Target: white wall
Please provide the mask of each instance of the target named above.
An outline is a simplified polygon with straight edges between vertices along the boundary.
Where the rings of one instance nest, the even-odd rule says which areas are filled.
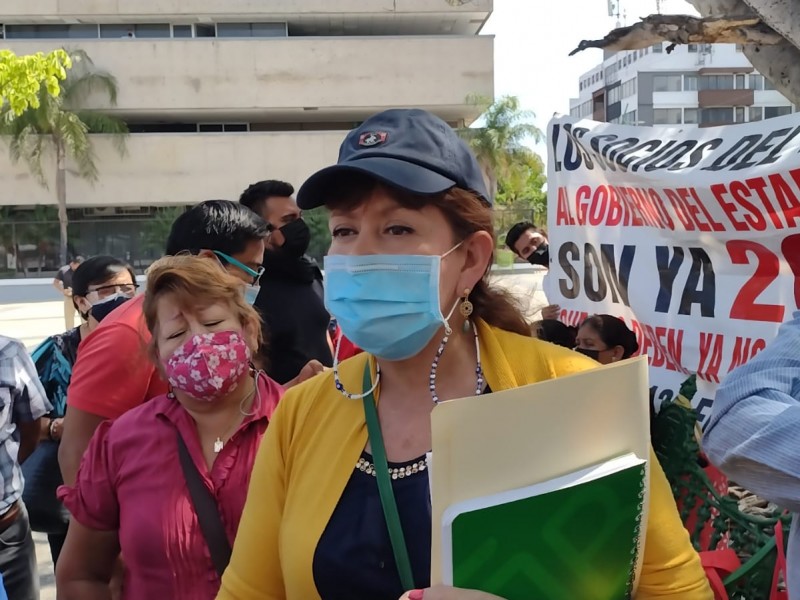
[[[298,186],[313,172],[336,161],[339,146],[346,132],[292,132],[286,133],[210,134],[141,134],[129,136],[128,156],[122,160],[113,150],[108,139],[98,136],[95,146],[99,160],[100,180],[93,186],[69,173],[67,177],[68,202],[69,206],[124,206],[189,204],[212,198],[235,199],[246,186],[255,181],[270,178],[286,180]],[[34,182],[23,165],[11,166],[6,152],[0,153],[0,205],[55,204],[52,156],[48,158],[50,191],[43,189]]]
[[[362,118],[379,109],[402,106],[429,108],[446,107],[463,118],[477,116],[475,107],[466,105],[466,97],[471,94],[493,96],[493,38],[489,36],[406,37],[231,39],[171,39],[161,40],[127,39],[81,40],[74,44],[87,51],[97,66],[109,71],[118,79],[120,92],[116,111],[127,114],[153,114],[163,116],[175,112],[200,116],[236,112],[240,118],[265,117],[264,109],[280,112],[283,120],[304,120],[303,107],[318,107],[314,117],[319,119],[327,111],[364,107],[368,109]],[[59,47],[64,42],[6,41],[3,46],[22,54]]]
[[[492,8],[492,0],[473,0],[461,6],[450,6],[443,1],[421,0],[269,0],[189,0],[2,0],[2,14],[9,17],[54,16],[78,16],[105,17],[162,15],[161,17],[172,15],[217,15],[228,17],[239,15],[265,15],[330,14],[334,1],[337,14],[404,14],[490,12]]]

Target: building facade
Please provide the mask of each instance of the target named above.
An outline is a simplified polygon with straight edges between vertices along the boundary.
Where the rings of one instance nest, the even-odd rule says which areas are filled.
[[[602,63],[579,78],[579,97],[570,100],[570,115],[599,121],[650,126],[680,125],[705,127],[761,120],[794,112],[793,105],[753,68],[736,44],[692,44],[677,46],[668,54],[666,42],[640,50],[608,53]]]
[[[334,161],[345,132],[374,112],[393,107],[413,107],[431,110],[455,127],[472,122],[480,111],[466,99],[471,95],[493,97],[493,37],[478,35],[492,11],[492,0],[475,0],[456,7],[442,0],[138,0],[4,0],[0,4],[0,31],[4,46],[21,55],[61,47],[84,49],[98,66],[117,77],[120,92],[116,106],[105,106],[99,98],[90,100],[90,108],[100,108],[128,122],[127,157],[119,158],[103,135],[94,139],[101,179],[93,185],[67,172],[67,198],[76,250],[86,254],[137,247],[122,222],[151,219],[165,208],[191,204],[210,198],[235,198],[250,182],[275,177],[299,185],[311,172]],[[23,165],[11,165],[5,150],[0,151],[0,208],[6,221],[40,205],[55,205],[54,191],[37,185]],[[94,230],[80,231],[80,223],[92,221]],[[112,229],[117,240],[102,241]]]

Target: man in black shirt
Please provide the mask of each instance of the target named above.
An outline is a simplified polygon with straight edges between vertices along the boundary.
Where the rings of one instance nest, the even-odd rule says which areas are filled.
[[[240,203],[254,211],[268,222],[271,233],[264,256],[264,272],[260,281],[261,288],[254,305],[263,317],[266,343],[262,353],[267,373],[280,384],[295,378],[308,361],[316,359],[326,366],[332,366],[332,352],[329,334],[330,316],[324,305],[322,274],[314,261],[305,254],[310,241],[310,232],[293,197],[294,189],[290,184],[282,181],[268,180],[252,184],[240,195]]]

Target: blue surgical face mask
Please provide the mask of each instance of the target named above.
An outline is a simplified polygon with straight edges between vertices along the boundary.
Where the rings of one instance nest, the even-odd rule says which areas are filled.
[[[252,306],[255,302],[260,290],[260,286],[256,285],[247,285],[244,289],[244,293],[245,301]]]
[[[458,245],[443,255],[340,255],[326,256],[324,260],[325,306],[336,319],[344,335],[358,347],[384,360],[403,360],[418,354],[431,340],[439,328],[448,324],[441,311],[439,287],[441,260],[455,250]]]

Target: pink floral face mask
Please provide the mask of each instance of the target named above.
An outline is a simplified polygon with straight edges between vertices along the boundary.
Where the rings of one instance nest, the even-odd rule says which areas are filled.
[[[165,372],[171,386],[197,399],[210,402],[217,401],[236,389],[238,384],[249,365],[251,354],[240,331],[222,331],[193,336],[170,356],[165,365]]]

